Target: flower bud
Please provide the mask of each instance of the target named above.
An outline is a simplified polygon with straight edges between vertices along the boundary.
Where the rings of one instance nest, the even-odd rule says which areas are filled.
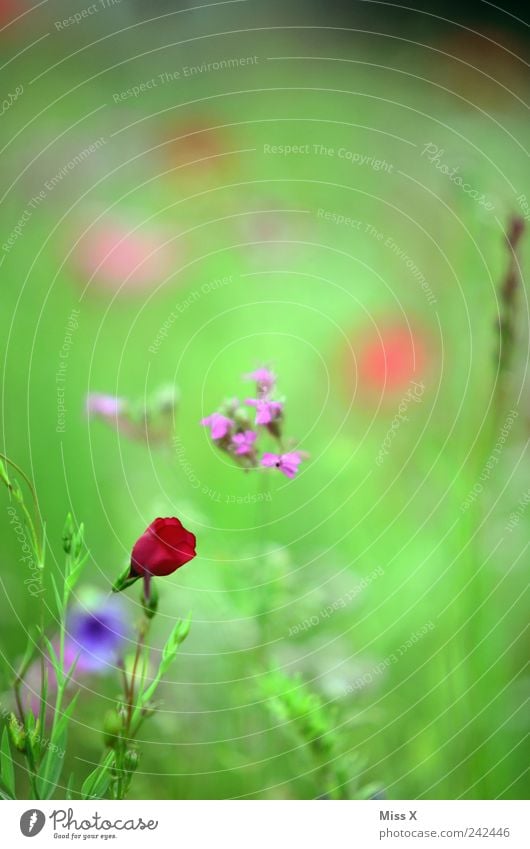
[[[233,417],[238,429],[245,430],[251,429],[253,425],[247,411],[245,407],[239,406],[235,411]]]
[[[152,404],[154,412],[161,415],[167,415],[173,413],[179,402],[179,394],[177,388],[171,385],[167,385],[159,388],[155,395],[154,395]]]
[[[133,772],[137,769],[139,760],[138,753],[135,749],[130,749],[125,752],[124,758],[124,768],[129,772]]]
[[[74,558],[78,559],[82,551],[84,539],[84,525],[85,524],[81,523],[78,530],[74,535],[72,541],[72,553]]]
[[[68,512],[64,526],[62,535],[62,539],[63,549],[66,554],[70,554],[72,547],[72,542],[74,534],[74,526],[71,514]]]
[[[142,715],[143,719],[148,718],[155,714],[156,709],[154,705],[149,703],[145,705],[144,705],[142,709]]]
[[[26,740],[27,736],[23,727],[13,712],[9,716],[9,733],[14,746],[19,752],[24,752],[26,748]]]
[[[123,728],[122,717],[115,711],[109,711],[104,718],[103,731],[105,745],[111,748],[115,748],[117,744]]]

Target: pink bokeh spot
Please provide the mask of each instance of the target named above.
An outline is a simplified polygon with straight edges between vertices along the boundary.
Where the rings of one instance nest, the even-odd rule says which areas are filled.
[[[410,382],[423,377],[428,357],[424,336],[406,325],[388,324],[373,331],[370,337],[366,337],[359,349],[357,363],[360,386],[371,391],[390,393],[398,392],[406,388]]]
[[[132,227],[114,221],[98,223],[95,227],[90,229],[80,242],[78,254],[78,261],[82,275],[100,288],[106,288],[114,291],[123,286],[123,291],[144,289],[162,283],[170,274],[174,266],[173,250],[170,245],[164,244],[167,239],[166,235],[153,230],[131,232]]]

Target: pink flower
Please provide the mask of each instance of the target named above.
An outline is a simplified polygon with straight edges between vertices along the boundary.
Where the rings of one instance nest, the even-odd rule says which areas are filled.
[[[254,445],[257,435],[254,431],[247,430],[242,433],[238,433],[232,436],[232,442],[235,447],[235,453],[238,455],[244,455],[249,454],[253,451]]]
[[[123,410],[125,405],[122,400],[114,396],[97,393],[89,393],[86,399],[86,410],[88,415],[97,415],[106,418],[113,418],[119,415]]]
[[[298,466],[302,460],[302,458],[299,452],[290,452],[280,455],[269,453],[264,453],[260,464],[265,467],[276,467],[285,475],[289,478],[294,478],[298,470]]]
[[[256,425],[267,425],[279,417],[283,407],[282,403],[259,398],[260,399],[246,399],[245,403],[256,408]]]
[[[259,395],[265,395],[271,391],[274,386],[276,381],[276,377],[272,371],[265,367],[261,367],[245,376],[245,379],[256,381]]]
[[[214,413],[209,416],[201,420],[201,425],[210,427],[210,432],[212,440],[218,440],[224,438],[228,434],[233,423],[231,419],[219,413]]]

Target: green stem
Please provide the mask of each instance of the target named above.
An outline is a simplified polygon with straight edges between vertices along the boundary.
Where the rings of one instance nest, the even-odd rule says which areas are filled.
[[[40,526],[40,532],[42,538],[43,536],[43,530],[40,518],[40,510],[36,491],[32,482],[20,466],[0,451],[0,458],[6,463],[16,470],[19,475],[24,479],[31,493],[34,504],[35,517]],[[41,562],[43,551],[43,542],[38,539],[33,522],[25,505],[22,502],[21,506],[27,518],[34,541],[36,552]],[[12,493],[14,488],[8,478],[6,484]]]
[[[150,623],[150,619],[144,618],[140,624],[134,659],[129,681],[123,668],[125,715],[125,724],[116,749],[116,762],[115,766],[116,776],[114,787],[114,798],[123,800],[126,790],[126,775],[124,763],[126,753],[130,742],[137,732],[140,723],[135,723],[141,705],[135,705],[135,688],[139,662],[142,654]]]
[[[37,776],[38,772],[29,739],[26,744],[25,755],[28,765],[28,773],[34,799],[39,800],[40,796],[38,791],[37,780]]]

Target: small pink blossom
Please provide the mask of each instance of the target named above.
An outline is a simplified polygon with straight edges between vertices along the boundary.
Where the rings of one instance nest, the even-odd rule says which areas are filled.
[[[231,419],[219,413],[214,413],[209,416],[202,419],[201,421],[201,425],[210,427],[210,433],[213,440],[223,439],[228,434],[233,423]]]
[[[254,431],[247,430],[242,433],[238,433],[232,436],[232,442],[235,447],[235,454],[240,455],[244,455],[249,454],[253,451],[254,445],[257,435]]]
[[[254,380],[257,384],[258,393],[264,395],[270,392],[276,383],[276,377],[272,371],[265,367],[261,367],[250,373],[244,377],[248,380]]]
[[[285,475],[289,478],[294,478],[298,470],[299,465],[302,460],[302,457],[299,452],[290,452],[280,455],[269,453],[264,453],[260,464],[265,467],[276,467]]]
[[[256,408],[256,425],[267,425],[279,417],[283,407],[283,403],[260,398],[258,399],[246,399],[245,403]]]
[[[86,410],[88,415],[98,415],[104,418],[113,418],[119,415],[124,410],[125,404],[123,400],[111,395],[96,393],[90,393],[86,399]]]

